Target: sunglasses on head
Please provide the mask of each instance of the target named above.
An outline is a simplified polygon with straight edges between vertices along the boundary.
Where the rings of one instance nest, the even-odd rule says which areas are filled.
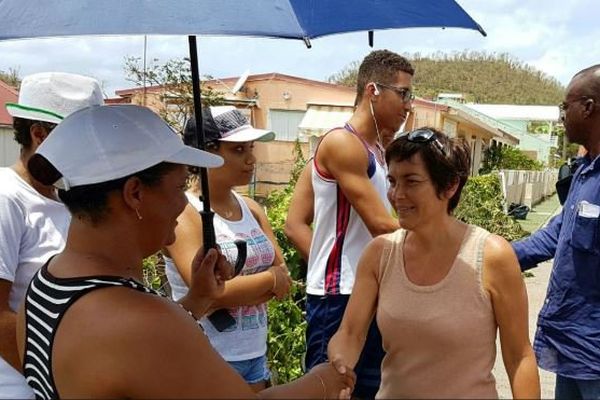
[[[439,140],[433,130],[426,128],[420,128],[407,133],[403,132],[396,135],[395,139],[406,137],[409,142],[423,144],[433,143],[437,149],[445,155],[446,155],[446,151],[443,145]]]

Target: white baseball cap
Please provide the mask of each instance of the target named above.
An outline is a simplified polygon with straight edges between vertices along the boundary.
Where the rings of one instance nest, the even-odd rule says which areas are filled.
[[[58,171],[63,176],[53,185],[67,191],[73,187],[105,182],[128,176],[163,162],[202,167],[220,167],[223,163],[223,159],[216,155],[185,145],[179,136],[157,115],[145,107],[133,105],[108,105],[88,107],[71,114],[60,123],[38,148],[36,153],[47,159]]]
[[[58,72],[44,72],[26,76],[21,83],[19,94],[18,103],[6,103],[6,109],[11,116],[37,121],[43,121],[58,124],[68,115],[82,108],[94,105],[100,105],[104,104],[102,93],[99,83],[95,79],[81,75]]]

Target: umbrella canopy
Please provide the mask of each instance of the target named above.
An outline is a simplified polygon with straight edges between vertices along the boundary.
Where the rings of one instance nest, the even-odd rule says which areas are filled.
[[[189,40],[195,117],[199,148],[204,148],[196,40],[195,35],[227,35],[301,39],[310,47],[309,39],[337,33],[382,29],[426,27],[451,27],[477,30],[485,36],[484,30],[453,0],[207,0],[0,0],[0,40],[40,37],[56,37],[90,35],[125,35],[140,34],[190,35]],[[216,247],[206,170],[201,168],[201,181],[204,209],[201,214],[203,222],[203,239],[205,248]],[[222,331],[235,322],[225,310],[219,310],[212,315],[211,322]],[[239,257],[236,263],[236,271],[240,270],[245,261],[245,242],[237,242]]]
[[[0,0],[0,39],[86,35],[144,34],[187,35],[230,35],[306,39],[344,32],[399,28],[432,27],[447,27],[473,29],[485,34],[484,30],[453,0],[218,0],[36,0]]]

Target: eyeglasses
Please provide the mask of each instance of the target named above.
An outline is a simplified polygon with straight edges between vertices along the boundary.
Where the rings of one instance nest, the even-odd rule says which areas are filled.
[[[438,150],[445,156],[447,155],[446,151],[443,144],[439,140],[433,130],[426,128],[420,128],[407,133],[403,132],[395,136],[394,140],[401,138],[406,137],[409,142],[422,144],[433,143]]]
[[[570,103],[571,103],[584,100],[591,100],[595,101],[596,100],[589,96],[580,96],[579,98],[572,100],[568,101],[564,101],[562,102],[558,105],[560,112],[565,112],[568,108]]]
[[[399,87],[395,86],[376,82],[375,84],[382,87],[393,91],[394,92],[405,102],[413,101],[415,97],[410,88],[404,87]]]

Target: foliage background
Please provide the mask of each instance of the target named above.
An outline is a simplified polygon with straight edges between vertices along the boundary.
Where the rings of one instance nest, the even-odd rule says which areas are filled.
[[[429,55],[423,55],[419,53],[403,54],[411,61],[416,71],[413,81],[414,91],[417,96],[434,100],[438,93],[462,93],[469,102],[504,104],[537,105],[558,104],[562,99],[565,89],[557,80],[505,53],[499,54],[474,51],[462,51],[464,52],[445,53],[439,52]],[[360,61],[354,61],[336,73],[327,78],[327,81],[355,87],[358,68]]]
[[[539,170],[543,169],[543,164],[526,156],[523,152],[516,148],[503,146],[491,146],[486,148],[481,168],[479,171],[480,174],[487,174],[495,170],[505,169],[524,170]]]

